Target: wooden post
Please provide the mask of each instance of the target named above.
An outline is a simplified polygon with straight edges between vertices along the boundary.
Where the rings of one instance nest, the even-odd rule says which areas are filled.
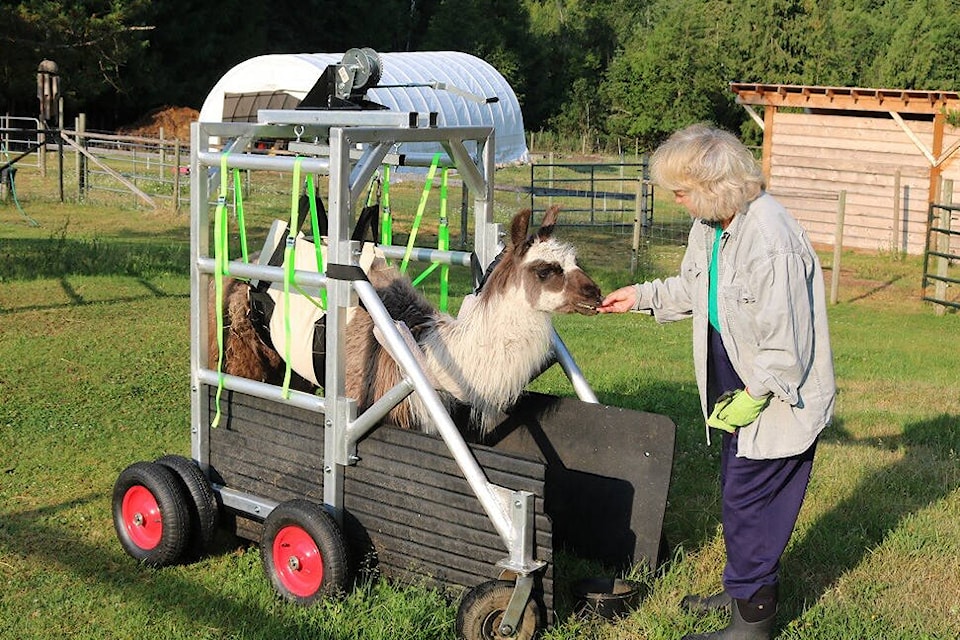
[[[937,261],[937,273],[938,279],[935,285],[935,296],[937,300],[945,301],[947,296],[947,283],[945,279],[948,274],[949,260],[945,255],[950,253],[950,230],[952,210],[949,208],[952,204],[953,181],[945,178],[942,182],[940,198],[941,202],[945,206],[941,208],[938,225],[940,231],[937,237],[937,252],[941,254]],[[946,305],[939,303],[936,307],[936,315],[943,316],[946,310]]]
[[[900,248],[900,230],[901,188],[901,169],[897,168],[894,175],[893,221],[892,232],[892,249],[897,253],[906,252],[907,246]]]
[[[38,153],[40,173],[42,178],[47,178],[47,162],[46,147],[47,137],[45,132],[46,124],[40,121],[39,126],[40,130],[37,137],[38,145]]]
[[[64,169],[63,146],[63,138],[62,134],[64,127],[64,120],[62,98],[60,100],[57,124],[57,139],[58,161],[58,174],[60,202],[65,202],[64,185]]]
[[[161,125],[158,130],[159,142],[159,172],[160,180],[162,181],[165,170],[166,163],[165,142],[164,129]]]
[[[846,194],[846,190],[841,190],[838,195],[838,203],[836,220],[835,225],[835,232],[833,258],[833,265],[831,277],[830,304],[836,304],[838,301],[838,294],[841,264],[842,246]]]
[[[175,139],[174,147],[175,162],[173,180],[173,190],[174,210],[179,213],[180,207],[180,185],[181,163],[181,149],[179,139]]]
[[[0,134],[0,152],[6,152],[9,147],[9,135],[6,130],[9,126],[9,113],[5,116],[0,116],[0,129],[4,129]],[[6,202],[8,197],[7,176],[6,171],[0,171],[0,202]],[[0,156],[0,162],[4,161],[6,157]]]
[[[554,154],[552,150],[548,157],[548,187],[552,190],[554,187]],[[547,203],[548,208],[553,205],[553,196],[549,194],[548,198]]]
[[[639,261],[639,253],[640,241],[642,233],[643,201],[643,180],[641,176],[636,183],[635,214],[633,229],[631,260],[630,268],[631,274],[636,274]]]
[[[75,161],[75,165],[77,176],[77,180],[78,200],[84,200],[87,190],[87,171],[86,158],[81,154],[79,150],[74,149]],[[75,126],[77,143],[82,147],[86,147],[85,128],[85,113],[81,113],[77,116]]]
[[[934,159],[939,158],[942,153],[943,147],[943,140],[945,121],[945,115],[941,110],[934,115],[933,128],[933,138],[931,148],[931,153]],[[942,166],[932,161],[929,176],[928,206],[938,202],[937,188],[941,186],[940,180],[942,171]]]

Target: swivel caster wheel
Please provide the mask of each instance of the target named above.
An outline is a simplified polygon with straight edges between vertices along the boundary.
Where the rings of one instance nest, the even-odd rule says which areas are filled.
[[[514,590],[514,582],[497,580],[483,583],[465,594],[459,607],[456,622],[457,637],[461,640],[528,640],[535,637],[542,626],[543,612],[534,598],[528,599],[517,629],[507,629],[502,626],[503,618]]]

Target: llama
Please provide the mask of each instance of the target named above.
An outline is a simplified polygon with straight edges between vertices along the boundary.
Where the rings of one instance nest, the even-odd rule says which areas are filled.
[[[458,403],[471,406],[472,422],[483,432],[489,420],[514,403],[528,383],[549,363],[552,352],[552,313],[594,314],[602,299],[600,288],[577,266],[574,249],[551,236],[559,208],[553,207],[547,211],[540,229],[527,237],[531,212],[524,209],[511,220],[510,243],[474,297],[467,297],[457,317],[439,313],[398,271],[383,264],[375,265],[368,276],[394,321],[402,322],[420,349],[416,354],[427,376],[450,408]],[[403,373],[376,336],[371,316],[359,308],[346,326],[346,396],[355,399],[362,412],[402,379]],[[252,325],[243,283],[230,281],[225,292],[225,372],[275,383],[283,378],[284,362]],[[391,411],[387,420],[402,428],[432,431],[432,420],[415,392]],[[302,378],[295,387],[309,387]],[[215,367],[216,347],[210,352]]]

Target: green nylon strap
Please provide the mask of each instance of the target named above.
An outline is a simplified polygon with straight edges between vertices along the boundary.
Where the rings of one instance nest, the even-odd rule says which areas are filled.
[[[242,258],[244,263],[249,263],[249,258],[245,226],[242,189],[240,171],[238,168],[234,168],[233,174],[234,198],[236,214],[240,237]]]
[[[283,291],[284,309],[283,320],[285,343],[284,355],[285,369],[281,395],[285,399],[289,398],[289,387],[292,373],[291,362],[291,339],[292,331],[290,317],[290,289],[293,282],[295,267],[295,243],[297,230],[299,226],[298,218],[299,204],[299,191],[302,157],[297,156],[294,163],[291,194],[291,220],[284,253],[284,274]]]
[[[438,250],[445,251],[449,249],[449,227],[447,213],[448,175],[450,169],[444,168],[441,172],[440,201],[440,215],[438,227]],[[416,286],[440,266],[440,290],[439,311],[446,313],[448,307],[449,281],[449,265],[434,262],[413,280],[412,285]]]
[[[318,273],[324,273],[324,263],[322,251],[322,238],[320,232],[318,216],[318,210],[314,185],[314,178],[313,174],[308,174],[307,179],[307,184],[309,208],[311,219],[311,225],[315,246],[317,270]],[[327,297],[325,286],[320,292],[321,299],[319,304],[303,291],[298,288],[298,291],[313,303],[325,311],[327,307]]]
[[[439,226],[438,233],[438,247],[441,251],[445,251],[449,250],[449,228],[447,212],[448,194],[448,179],[449,169],[445,168],[442,172],[441,177],[441,205]],[[446,313],[448,305],[449,285],[449,264],[442,264],[440,270],[440,296],[439,307],[441,312]]]
[[[438,168],[441,154],[436,152],[432,160],[426,179],[407,245],[405,253],[400,266],[400,272],[405,273],[412,253],[420,223],[422,219],[434,177]]]
[[[216,410],[211,426],[215,428],[219,425],[221,418],[221,397],[224,385],[224,375],[223,371],[224,349],[223,336],[224,332],[223,299],[224,295],[223,286],[223,277],[227,272],[227,263],[228,253],[226,201],[227,195],[227,159],[229,152],[221,154],[220,171],[220,187],[214,219],[214,254],[215,270],[214,274],[216,314],[216,331],[218,351],[218,382],[215,402]]]
[[[390,169],[388,165],[383,165],[382,203],[381,232],[381,244],[388,246],[392,245],[392,221],[389,195],[390,173]]]
[[[419,285],[423,280],[439,266],[439,263],[433,262],[422,272],[412,281],[412,285],[415,286]]]

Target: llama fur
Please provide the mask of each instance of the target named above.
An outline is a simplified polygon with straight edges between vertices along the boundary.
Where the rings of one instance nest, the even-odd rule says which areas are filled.
[[[465,302],[457,317],[440,313],[400,272],[380,261],[367,275],[392,318],[406,326],[421,351],[415,354],[448,408],[460,403],[470,406],[473,422],[484,431],[492,419],[515,402],[528,383],[550,363],[552,356],[552,314],[574,312],[593,316],[602,298],[599,287],[577,266],[574,248],[551,237],[558,208],[549,209],[538,232],[527,236],[531,211],[521,211],[511,222],[511,242],[474,299]],[[357,310],[345,329],[345,395],[356,400],[361,413],[403,378],[402,370],[375,336],[373,320],[362,308]],[[252,325],[242,283],[233,281],[225,289],[225,372],[267,382],[282,380],[284,363]],[[391,411],[387,420],[403,428],[432,431],[432,421],[415,391]]]

